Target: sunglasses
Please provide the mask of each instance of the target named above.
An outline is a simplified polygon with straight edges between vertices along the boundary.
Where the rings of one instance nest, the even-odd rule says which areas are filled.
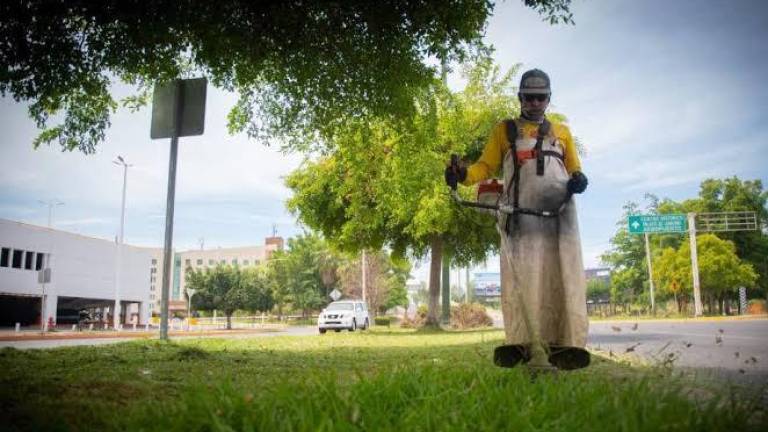
[[[525,102],[534,102],[532,101],[546,102],[549,98],[549,94],[525,94],[521,96]]]

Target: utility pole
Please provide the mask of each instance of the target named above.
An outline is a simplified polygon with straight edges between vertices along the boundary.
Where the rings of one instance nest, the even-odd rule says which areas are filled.
[[[46,290],[45,284],[51,280],[46,280],[46,277],[50,279],[50,262],[53,246],[53,242],[51,238],[53,233],[49,231],[49,241],[51,246],[48,254],[44,255],[42,274],[39,274],[39,280],[41,284],[41,330],[44,334],[48,329],[48,322],[47,318],[48,313],[46,305],[47,301]],[[56,199],[52,199],[48,201],[38,200],[39,203],[48,206],[48,216],[47,225],[49,229],[52,228],[53,216],[53,208],[57,206],[63,206],[65,203]]]
[[[653,280],[652,273],[652,262],[650,249],[649,242],[649,233],[644,233],[645,241],[645,245],[647,261],[650,294],[651,312],[654,316],[655,314],[654,286]]]
[[[690,248],[692,267],[694,303],[694,314],[697,318],[703,315],[703,309],[701,299],[700,285],[697,252],[696,229],[695,218],[696,220],[696,213],[687,213],[689,232]]]
[[[465,269],[466,285],[466,293],[465,291],[466,298],[466,302],[470,304],[470,278],[469,276],[470,268],[469,266]]]
[[[366,303],[366,294],[367,286],[366,288],[367,283],[366,276],[366,263],[367,265],[366,252],[363,248],[361,261],[362,281],[361,287],[362,295],[362,301]]]
[[[123,181],[122,196],[121,213],[119,233],[117,245],[117,251],[115,277],[115,301],[113,317],[113,326],[115,330],[118,330],[121,323],[120,317],[122,313],[121,309],[120,294],[121,288],[122,258],[124,238],[125,211],[126,203],[127,174],[128,168],[133,165],[127,163],[122,156],[118,155],[116,160],[112,160],[114,164],[123,167]]]
[[[38,200],[39,203],[48,207],[48,212],[47,227],[52,229],[53,213],[53,208],[57,206],[63,206],[65,202],[62,202],[56,199],[52,199],[47,201]]]

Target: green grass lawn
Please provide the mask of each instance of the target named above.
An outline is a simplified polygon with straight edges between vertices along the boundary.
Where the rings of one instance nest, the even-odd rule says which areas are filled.
[[[215,430],[304,431],[391,430],[402,431],[470,430],[492,431],[671,431],[766,430],[765,412],[758,410],[760,404],[724,390],[711,391],[671,377],[661,369],[638,369],[593,357],[593,365],[586,369],[532,380],[523,368],[499,369],[491,363],[492,349],[502,341],[501,331],[451,332],[417,332],[392,329],[360,333],[331,333],[323,336],[234,339],[200,339],[175,342],[135,341],[116,345],[21,351],[12,349],[0,350],[0,430],[118,430],[211,431]]]

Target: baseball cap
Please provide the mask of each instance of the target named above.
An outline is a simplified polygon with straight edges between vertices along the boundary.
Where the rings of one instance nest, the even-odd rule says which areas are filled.
[[[519,93],[522,94],[551,94],[550,83],[550,79],[546,73],[538,69],[527,70],[522,76],[520,84]]]

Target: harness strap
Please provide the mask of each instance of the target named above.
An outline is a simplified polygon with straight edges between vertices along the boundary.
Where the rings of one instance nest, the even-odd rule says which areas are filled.
[[[517,154],[518,163],[521,164],[526,161],[532,159],[538,159],[538,154],[541,153],[545,156],[555,157],[563,161],[564,161],[564,156],[560,153],[550,150],[545,150],[540,152],[535,149],[523,150],[519,150],[516,152]]]
[[[550,130],[551,124],[545,117],[540,125],[539,125],[535,147],[537,166],[537,176],[543,176],[544,172],[544,154],[542,151],[543,142],[544,138],[548,135]]]
[[[512,186],[513,196],[513,207],[519,207],[519,166],[520,162],[518,158],[516,143],[518,135],[517,125],[514,119],[510,119],[506,121],[506,126],[507,138],[510,145],[510,149],[513,160],[513,174],[507,186],[507,191]],[[517,217],[513,214],[506,218],[505,230],[508,234],[512,231],[511,223],[517,223]]]
[[[519,167],[521,162],[517,150],[516,143],[518,135],[518,131],[516,123],[514,119],[506,120],[506,126],[507,138],[510,145],[510,150],[512,153],[514,170],[510,183],[507,187],[507,191],[511,185],[513,192],[513,206],[517,207],[519,203]]]

